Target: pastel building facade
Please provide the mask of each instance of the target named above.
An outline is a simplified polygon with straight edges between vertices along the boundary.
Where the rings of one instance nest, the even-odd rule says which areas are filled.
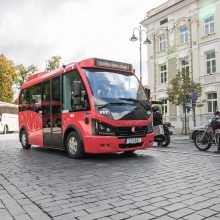
[[[201,83],[202,89],[202,95],[197,102],[203,107],[196,107],[196,126],[205,124],[212,115],[218,105],[220,109],[220,0],[170,0],[146,13],[146,18],[140,23],[146,28],[148,33],[148,37],[151,42],[147,47],[148,53],[147,63],[148,69],[148,82],[151,93],[151,99],[162,101],[162,109],[165,121],[169,121],[176,126],[176,132],[181,133],[184,121],[184,116],[182,107],[171,104],[167,99],[167,88],[171,80],[177,72],[188,73],[193,81]],[[187,115],[187,127],[190,128],[194,126],[192,110]]]

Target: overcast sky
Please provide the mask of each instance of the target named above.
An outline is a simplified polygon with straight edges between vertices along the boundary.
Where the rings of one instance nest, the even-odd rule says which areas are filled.
[[[96,57],[125,62],[132,63],[136,69],[136,73],[139,74],[139,46],[138,42],[133,43],[129,41],[131,35],[134,27],[139,27],[139,23],[144,19],[146,12],[166,1],[164,0],[156,0],[152,1],[146,0],[0,0],[0,51],[10,59],[14,61],[15,65],[23,64],[27,66],[32,64],[37,65],[40,71],[43,71],[45,67],[45,61],[55,55],[61,56],[64,64],[92,57]],[[143,82],[147,82],[146,55],[147,51],[145,44],[143,45]]]

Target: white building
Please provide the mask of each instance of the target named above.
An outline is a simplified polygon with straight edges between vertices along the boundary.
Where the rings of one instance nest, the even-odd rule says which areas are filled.
[[[189,71],[190,75],[195,82],[200,82],[203,90],[202,95],[198,102],[205,104],[200,108],[196,107],[196,125],[201,125],[206,123],[212,115],[218,105],[220,108],[220,0],[170,0],[146,13],[146,17],[141,23],[148,31],[148,37],[151,42],[148,46],[148,80],[151,91],[151,96],[152,100],[161,100],[163,104],[163,109],[164,119],[173,123],[177,129],[177,132],[181,132],[184,116],[181,108],[168,102],[166,92],[168,84],[178,71]],[[189,128],[193,126],[192,110],[187,116],[189,123]]]

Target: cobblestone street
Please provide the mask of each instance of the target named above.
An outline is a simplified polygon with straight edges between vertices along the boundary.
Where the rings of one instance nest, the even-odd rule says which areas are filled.
[[[18,141],[18,134],[0,135],[0,220],[14,219],[19,220],[37,219],[44,220],[48,219],[63,220],[69,219],[88,220],[97,219],[104,220],[111,219],[115,220],[126,219],[142,220],[151,219],[184,219],[188,220],[207,219],[220,219],[220,154],[215,154],[216,146],[212,147],[209,152],[199,152],[190,140],[182,139],[175,139],[168,148],[155,147],[149,150],[137,152],[135,156],[126,156],[122,154],[98,155],[90,155],[81,160],[70,159],[64,152],[56,150],[33,147],[29,150],[23,150]]]

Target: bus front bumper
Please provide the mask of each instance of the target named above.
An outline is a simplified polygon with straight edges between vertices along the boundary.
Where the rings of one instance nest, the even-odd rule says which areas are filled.
[[[113,136],[87,136],[84,141],[85,147],[86,145],[85,152],[88,153],[103,153],[118,152],[135,150],[139,150],[152,147],[153,145],[154,137],[153,133],[148,133],[145,137],[141,137],[141,143],[137,143],[131,144],[130,142],[128,145],[126,139],[133,139],[131,138],[120,138]]]

